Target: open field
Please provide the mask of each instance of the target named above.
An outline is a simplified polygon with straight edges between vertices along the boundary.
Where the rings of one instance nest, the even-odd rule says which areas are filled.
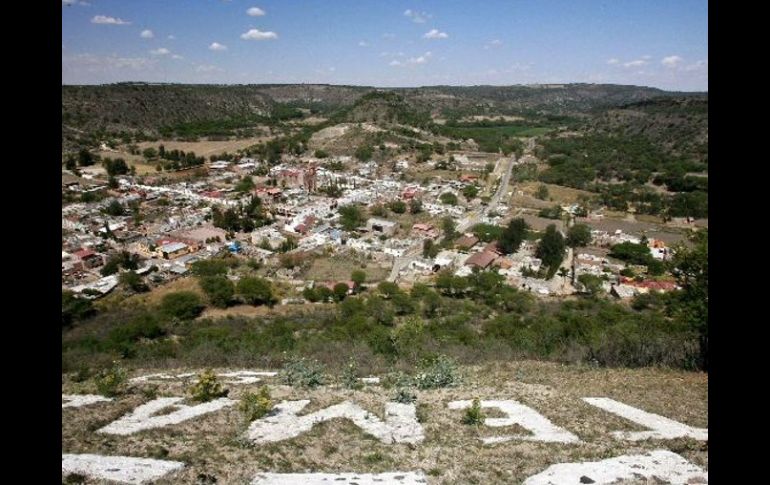
[[[233,153],[238,150],[272,139],[272,136],[262,136],[260,137],[254,137],[221,141],[215,141],[203,140],[195,142],[190,142],[170,140],[160,140],[156,142],[143,142],[138,144],[139,149],[143,150],[150,147],[155,148],[162,144],[167,151],[176,149],[187,152],[192,151],[199,156],[203,156],[207,158],[211,155],[219,154],[223,152]]]
[[[389,268],[382,268],[377,264],[370,261],[364,262],[365,266],[358,262],[353,260],[346,254],[325,258],[319,258],[315,259],[310,267],[303,275],[304,279],[313,280],[321,282],[326,281],[346,281],[350,279],[352,271],[361,270],[365,272],[367,276],[367,282],[377,282],[385,279],[389,273]]]
[[[694,427],[708,427],[708,374],[649,368],[614,370],[526,361],[462,368],[463,384],[455,387],[417,392],[417,417],[426,438],[417,444],[385,444],[348,421],[337,417],[295,437],[264,444],[254,444],[245,439],[247,424],[235,405],[176,424],[123,436],[95,432],[156,396],[184,396],[195,377],[137,384],[111,402],[101,402],[62,411],[62,452],[144,457],[184,462],[187,466],[155,483],[195,483],[202,476],[214,477],[218,483],[247,483],[259,472],[349,472],[366,473],[422,471],[431,485],[465,483],[490,484],[518,483],[556,463],[599,460],[656,449],[670,450],[707,471],[708,467],[708,443],[690,438],[660,439],[632,442],[613,437],[612,431],[640,431],[640,426],[582,401],[583,397],[607,397]],[[449,401],[475,399],[517,400],[579,438],[579,443],[548,443],[516,439],[496,444],[482,444],[480,438],[528,432],[517,425],[499,428],[461,425],[462,411],[448,409]],[[306,390],[285,386],[278,375],[254,384],[228,384],[229,398],[237,400],[248,390],[252,391],[267,383],[273,401],[306,399],[310,400],[302,415],[350,400],[382,420],[384,406],[396,392],[382,385],[369,385],[358,391],[327,386]],[[76,383],[67,375],[62,383],[62,394],[79,394],[96,392],[91,381]],[[201,369],[162,369],[166,374],[193,373]],[[157,368],[132,371],[131,377],[156,373]],[[488,419],[502,416],[497,409],[485,409]]]

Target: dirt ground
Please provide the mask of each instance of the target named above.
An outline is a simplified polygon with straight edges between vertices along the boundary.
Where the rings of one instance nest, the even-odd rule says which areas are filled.
[[[610,436],[611,431],[638,430],[639,426],[583,402],[582,397],[607,397],[697,427],[708,427],[708,374],[659,369],[601,369],[522,360],[461,369],[463,384],[459,387],[417,392],[417,413],[425,432],[425,441],[416,445],[382,443],[345,420],[337,419],[317,425],[309,432],[289,440],[254,446],[243,439],[247,424],[235,406],[168,427],[122,436],[100,434],[95,431],[156,396],[182,396],[194,380],[161,382],[153,392],[150,384],[139,384],[112,402],[62,410],[62,448],[64,453],[90,453],[156,458],[186,462],[186,468],[155,483],[195,483],[202,474],[216,477],[217,483],[248,483],[257,472],[352,472],[424,471],[430,484],[499,484],[518,483],[556,463],[597,460],[659,448],[670,450],[708,470],[708,443],[687,439],[625,442]],[[514,399],[530,407],[580,438],[581,444],[538,443],[517,440],[484,446],[478,438],[522,431],[509,428],[478,427],[461,424],[463,412],[446,408],[449,401],[475,398],[490,399]],[[325,386],[310,391],[284,386],[276,376],[256,384],[228,386],[232,400],[267,383],[274,402],[309,398],[311,402],[302,414],[350,399],[382,419],[385,404],[396,392],[375,384],[357,391]],[[94,393],[92,382],[75,383],[63,375],[62,393]],[[158,371],[147,368],[131,376],[151,374]],[[178,373],[196,371],[200,369],[179,369]]]
[[[257,144],[263,141],[269,140],[274,137],[268,136],[257,137],[220,141],[213,141],[203,140],[195,142],[186,142],[170,140],[160,140],[156,142],[142,142],[138,144],[139,149],[143,150],[150,147],[157,148],[161,143],[167,151],[177,149],[187,152],[192,151],[199,156],[203,156],[207,158],[211,155],[218,154],[225,152],[233,153],[238,150]]]

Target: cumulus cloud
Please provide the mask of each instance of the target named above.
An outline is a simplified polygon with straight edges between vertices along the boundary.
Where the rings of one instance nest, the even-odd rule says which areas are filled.
[[[184,57],[180,55],[176,54],[175,54],[171,56],[173,58],[171,59],[179,60],[184,59]]]
[[[154,38],[154,34],[151,30],[147,29],[148,30],[144,30],[140,33],[140,37],[145,39],[149,39]]]
[[[370,45],[367,42],[362,40],[358,42],[358,46],[363,47],[367,47]]]
[[[695,71],[699,71],[707,68],[708,66],[708,61],[706,60],[700,60],[696,62],[685,67],[684,70],[690,72]]]
[[[412,22],[419,23],[424,23],[427,19],[431,19],[432,15],[426,12],[422,12],[414,11],[408,8],[403,15],[409,18]]]
[[[224,45],[217,42],[213,42],[209,47],[209,50],[216,51],[223,51],[227,50],[227,46]]]
[[[422,38],[431,39],[443,39],[448,38],[448,34],[447,34],[436,29],[431,29],[431,30],[424,34]]]
[[[667,67],[673,68],[680,64],[682,61],[683,63],[683,58],[677,55],[671,55],[673,56],[668,56],[662,59],[661,63]]]
[[[639,60],[630,61],[623,64],[623,66],[627,68],[634,67],[639,67],[647,64],[646,60],[639,59]]]
[[[258,7],[252,7],[247,10],[247,14],[250,16],[263,16],[266,14],[265,11]]]
[[[398,60],[393,60],[388,64],[391,66],[399,66],[418,65],[427,63],[433,54],[429,51],[422,55],[417,57],[413,57],[409,58],[403,62]]]
[[[241,38],[245,40],[260,40],[275,39],[278,37],[276,33],[270,31],[264,32],[257,29],[250,29],[249,31],[241,35]]]
[[[607,64],[612,65],[616,65],[620,63],[619,59],[615,58],[610,58],[612,59],[607,60]]]
[[[160,48],[152,50],[150,52],[151,55],[160,56],[170,55],[170,50],[166,48]]]
[[[122,19],[103,15],[96,15],[91,19],[91,23],[97,24],[118,25],[128,25],[131,23]]]

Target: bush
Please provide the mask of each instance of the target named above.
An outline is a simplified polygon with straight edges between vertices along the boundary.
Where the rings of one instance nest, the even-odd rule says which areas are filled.
[[[341,378],[342,384],[346,389],[360,389],[363,387],[363,383],[359,380],[358,375],[357,368],[357,364],[353,358],[350,358],[344,370]]]
[[[239,409],[247,423],[249,423],[265,416],[273,409],[273,404],[267,385],[259,389],[258,393],[245,392],[242,397],[239,405]]]
[[[322,366],[316,361],[309,361],[304,358],[290,358],[284,367],[283,380],[286,384],[294,387],[313,388],[317,387],[325,383],[325,379]]]
[[[481,409],[482,409],[478,398],[474,398],[472,404],[472,406],[467,409],[464,416],[463,415],[462,423],[468,425],[474,425],[478,426],[484,423],[485,417]]]
[[[460,381],[460,377],[457,371],[457,365],[453,360],[444,355],[439,355],[438,357],[426,360],[422,363],[423,372],[419,373],[414,379],[418,389],[432,389],[456,386]]]
[[[270,282],[261,278],[253,277],[242,278],[238,283],[237,288],[239,295],[243,298],[246,303],[256,306],[263,304],[270,304],[274,303],[274,299]]]
[[[217,398],[228,396],[229,390],[222,388],[216,376],[212,370],[207,370],[200,374],[198,380],[188,391],[194,401],[203,402],[207,402]]]
[[[219,275],[217,276],[208,276],[200,278],[199,284],[207,296],[211,304],[217,307],[226,308],[230,304],[235,292],[234,284],[224,276]]]
[[[127,374],[125,370],[121,368],[118,362],[114,360],[112,367],[101,371],[97,376],[95,381],[98,393],[107,397],[113,397],[119,394],[123,389],[123,387],[127,379]]]
[[[182,320],[190,320],[198,316],[202,311],[204,307],[199,297],[196,293],[188,291],[181,291],[167,294],[163,297],[160,308],[163,313],[168,316],[178,318]]]
[[[417,396],[411,388],[407,387],[402,387],[397,389],[397,393],[392,400],[399,403],[406,404],[410,404],[416,402]]]

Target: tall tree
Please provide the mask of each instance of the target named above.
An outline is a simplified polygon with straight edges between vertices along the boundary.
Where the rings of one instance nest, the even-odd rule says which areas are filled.
[[[555,274],[564,258],[564,251],[566,247],[565,240],[561,233],[557,230],[555,225],[552,224],[547,227],[546,231],[539,244],[536,251],[536,256],[542,260],[544,265],[548,268],[548,278],[550,279]]]
[[[510,221],[508,225],[502,232],[498,246],[505,254],[515,253],[519,248],[526,237],[529,226],[523,218],[517,218]]]

